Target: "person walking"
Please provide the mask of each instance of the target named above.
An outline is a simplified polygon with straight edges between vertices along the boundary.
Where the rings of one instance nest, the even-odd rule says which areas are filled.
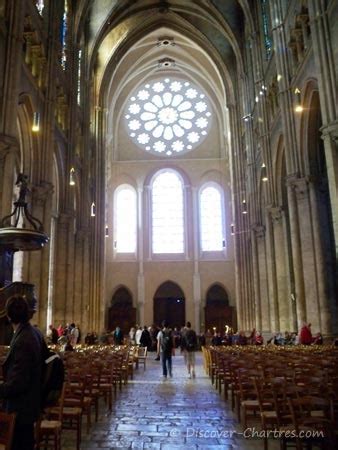
[[[191,323],[187,321],[185,331],[182,338],[183,342],[183,347],[185,354],[185,361],[187,366],[188,374],[189,378],[195,378],[196,374],[195,373],[195,352],[197,349],[197,336],[195,331],[191,327]]]
[[[174,337],[172,331],[168,326],[167,320],[162,322],[162,330],[158,332],[157,339],[157,353],[158,357],[160,356],[162,362],[163,378],[166,379],[169,373],[169,377],[172,377],[172,356],[175,356]]]
[[[31,319],[33,312],[30,308],[25,298],[21,296],[14,296],[9,298],[6,304],[6,314],[12,325],[14,332],[9,351],[3,365],[4,382],[0,384],[0,399],[3,399],[3,406],[5,411],[9,413],[15,413],[16,417],[12,447],[12,450],[33,450],[35,445],[34,438],[34,423],[39,417],[41,410],[41,395],[43,352],[46,348],[41,332],[30,324],[29,320]]]

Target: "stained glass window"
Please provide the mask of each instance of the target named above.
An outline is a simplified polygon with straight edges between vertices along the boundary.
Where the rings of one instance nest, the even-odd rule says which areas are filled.
[[[81,48],[78,52],[78,71],[77,90],[77,102],[80,106],[81,100],[81,70],[82,56],[82,52]]]
[[[157,155],[169,156],[187,152],[198,146],[209,133],[211,122],[211,109],[206,95],[194,84],[186,80],[164,77],[145,84],[136,90],[129,98],[124,115],[128,133],[135,144],[144,150]]]
[[[225,245],[224,238],[222,212],[222,207],[221,194],[219,189],[213,186],[207,186],[201,191],[200,198],[200,215],[201,237],[201,245],[202,251],[221,251]]]
[[[152,185],[152,250],[154,254],[167,253],[184,253],[184,218],[183,185],[181,180],[175,172],[168,170],[159,174],[155,179]]]
[[[44,7],[44,0],[36,0],[36,7],[40,15],[42,15]]]
[[[261,0],[262,19],[263,29],[264,42],[266,55],[266,59],[269,59],[271,55],[272,47],[271,31],[270,22],[270,17],[268,7],[268,1],[266,0]]]
[[[61,26],[60,36],[62,49],[61,50],[61,64],[64,71],[66,67],[67,53],[67,43],[68,19],[68,2],[69,1],[65,0],[64,5],[64,11],[62,19]]]
[[[118,188],[115,197],[116,204],[115,215],[115,240],[114,245],[117,253],[136,253],[137,237],[137,199],[135,190],[130,186],[125,185]]]

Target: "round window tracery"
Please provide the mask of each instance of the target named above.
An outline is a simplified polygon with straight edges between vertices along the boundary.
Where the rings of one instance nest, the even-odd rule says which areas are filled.
[[[143,85],[130,97],[126,107],[125,117],[127,126],[128,134],[136,145],[149,152],[169,156],[186,152],[197,147],[209,133],[211,121],[211,109],[205,94],[192,83],[188,81],[166,77]]]

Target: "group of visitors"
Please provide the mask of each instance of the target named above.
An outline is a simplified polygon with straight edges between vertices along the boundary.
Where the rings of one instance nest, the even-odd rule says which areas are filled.
[[[311,324],[304,323],[299,333],[286,331],[283,333],[279,332],[275,333],[265,342],[261,332],[260,332],[255,329],[252,330],[251,334],[247,336],[242,330],[234,334],[231,330],[223,335],[219,332],[215,331],[213,335],[210,336],[210,330],[208,330],[206,334],[207,338],[207,345],[219,346],[223,345],[227,346],[232,345],[262,345],[265,343],[268,345],[275,345],[279,346],[286,345],[323,345],[323,335],[319,332],[313,335],[311,329]]]
[[[81,332],[79,326],[74,323],[64,325],[60,324],[58,328],[56,328],[51,324],[48,328],[47,337],[47,341],[49,344],[58,345],[62,346],[67,349],[73,349],[75,345],[79,343],[81,339]]]

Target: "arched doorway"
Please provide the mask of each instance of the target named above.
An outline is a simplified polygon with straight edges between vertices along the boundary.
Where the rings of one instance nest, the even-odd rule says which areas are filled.
[[[167,281],[158,288],[154,296],[154,307],[153,311],[154,323],[160,326],[163,320],[167,320],[169,325],[172,327],[180,327],[185,325],[185,299],[183,291],[175,282]]]
[[[124,287],[119,287],[121,288],[117,289],[112,298],[111,305],[108,312],[108,329],[111,331],[115,329],[118,325],[122,330],[124,335],[128,333],[131,327],[135,326],[136,322],[136,308],[133,307],[132,296],[128,289]]]
[[[227,325],[232,328],[235,328],[234,307],[229,306],[229,302],[228,295],[224,288],[220,284],[215,284],[208,289],[206,298],[205,315],[205,330],[211,330],[211,331],[215,328],[222,333],[225,331],[225,326]]]

